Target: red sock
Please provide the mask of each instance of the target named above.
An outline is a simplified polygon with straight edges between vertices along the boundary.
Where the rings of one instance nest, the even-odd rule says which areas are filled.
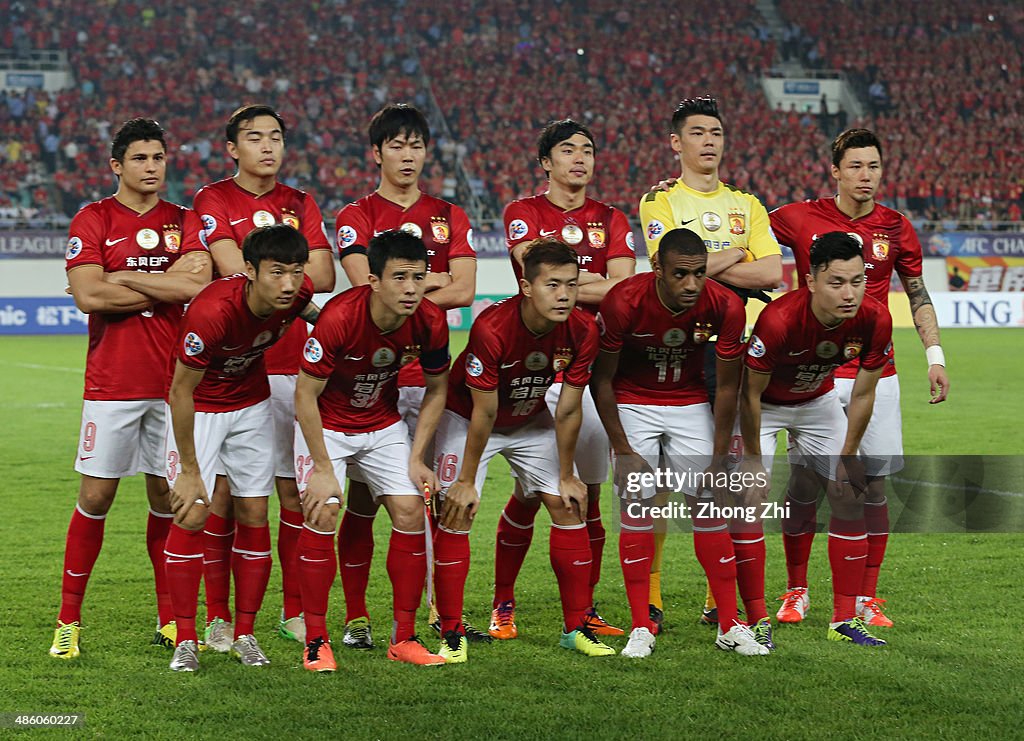
[[[61,593],[61,607],[57,620],[66,624],[81,620],[81,608],[90,575],[102,546],[106,515],[87,515],[76,505],[70,521],[67,533]]]
[[[887,500],[877,503],[866,502],[864,508],[868,548],[868,555],[866,560],[864,577],[859,594],[864,596],[875,597],[880,568],[883,561],[887,545],[889,524]]]
[[[599,499],[588,499],[587,522],[588,536],[593,563],[592,562],[589,584],[590,603],[593,604],[593,598],[594,588],[600,579],[604,548],[606,540],[606,532],[601,519]]]
[[[719,627],[723,633],[731,629],[738,616],[736,591],[737,587],[737,559],[732,540],[725,526],[715,530],[700,530],[694,522],[694,547],[697,558],[704,570],[717,607]]]
[[[592,559],[585,523],[578,526],[559,526],[553,524],[550,531],[550,560],[558,583],[563,613],[563,618],[566,630],[571,631],[583,624],[585,613],[590,604],[589,595],[589,575]]]
[[[856,616],[856,597],[863,581],[868,549],[865,520],[842,520],[832,516],[829,525],[828,550],[833,580],[833,597],[834,603],[833,622],[845,621]]]
[[[408,533],[392,530],[387,558],[387,571],[392,584],[394,620],[392,634],[392,643],[397,643],[409,639],[415,632],[415,617],[423,594],[426,575],[426,545],[424,532]]]
[[[158,613],[158,620],[161,627],[174,620],[174,615],[166,580],[164,548],[169,529],[173,520],[173,514],[156,513],[150,510],[147,521],[146,542],[148,552],[153,569]]]
[[[787,579],[787,588],[807,587],[808,583],[807,575],[808,565],[816,527],[816,502],[800,502],[792,499],[787,495],[784,501],[790,515],[782,520],[783,544],[786,557]]]
[[[197,641],[196,619],[199,585],[204,573],[203,555],[204,551],[204,535],[203,530],[188,531],[172,523],[165,544],[165,571],[177,628],[177,643],[188,640]]]
[[[255,618],[260,609],[268,584],[272,564],[270,531],[268,524],[253,527],[237,523],[235,540],[232,555],[232,566],[235,583],[235,614],[234,638],[253,633]]]
[[[733,528],[731,538],[736,559],[737,582],[746,613],[746,622],[752,625],[762,618],[767,616],[764,594],[765,584],[765,565],[766,555],[763,528],[760,522],[755,523],[743,523]]]
[[[208,623],[219,617],[227,622],[232,622],[232,617],[229,603],[230,597],[231,560],[232,548],[235,536],[235,520],[227,520],[213,513],[209,513],[205,527],[203,574],[206,596],[206,618]]]
[[[443,636],[447,631],[460,629],[464,600],[464,591],[470,563],[470,549],[468,532],[452,531],[441,528],[437,529],[434,544],[436,604],[441,620],[441,631]]]
[[[297,552],[298,576],[301,583],[301,610],[304,614],[305,620],[307,642],[319,637],[329,640],[329,635],[326,625],[326,613],[328,608],[329,594],[337,573],[337,563],[334,551],[334,534],[315,531],[306,526],[301,529],[296,547]]]
[[[338,560],[346,607],[346,623],[356,618],[369,616],[366,601],[367,588],[374,548],[373,527],[374,517],[356,514],[346,509],[338,533]]]
[[[514,586],[532,540],[534,529],[534,522],[538,509],[524,504],[513,496],[506,505],[498,522],[495,552],[495,590],[493,604],[494,608],[504,601],[514,601]]]
[[[623,511],[622,516],[622,528],[619,540],[619,554],[624,580],[626,593],[631,613],[632,628],[644,627],[652,631],[649,612],[649,593],[650,567],[654,552],[653,525],[649,518],[641,519],[631,518]]]
[[[298,616],[302,610],[298,555],[298,543],[303,527],[303,516],[301,511],[292,511],[281,507],[277,549],[282,574],[283,616],[286,619]],[[333,542],[332,544],[332,560],[333,558]]]

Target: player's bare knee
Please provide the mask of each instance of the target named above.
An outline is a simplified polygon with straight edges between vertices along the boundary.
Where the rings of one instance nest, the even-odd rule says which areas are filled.
[[[146,474],[146,491],[150,509],[155,512],[163,514],[167,514],[171,512],[168,483],[164,477]]]
[[[315,520],[311,521],[307,518],[306,523],[313,529],[319,532],[326,533],[332,533],[337,530],[338,518],[340,509],[340,505],[331,503],[324,505]]]
[[[874,504],[879,504],[885,501],[886,497],[886,479],[883,475],[878,477],[868,477],[867,488],[865,495],[865,501]]]
[[[235,513],[235,519],[238,523],[248,527],[261,527],[267,524],[268,518],[268,497],[260,496],[258,497],[236,497],[234,505]]]
[[[375,516],[380,504],[374,500],[367,484],[363,482],[350,480],[347,496],[347,509],[357,514],[367,516]]]
[[[92,515],[106,515],[113,504],[119,481],[118,479],[104,479],[83,475],[81,481],[77,504],[86,513]]]
[[[208,516],[209,510],[204,504],[196,503],[183,516],[180,510],[175,516],[173,523],[185,530],[194,531],[200,530],[205,526]]]
[[[278,477],[275,482],[280,506],[285,509],[293,511],[301,511],[301,506],[298,488],[295,479],[289,478]]]
[[[390,517],[394,528],[403,532],[417,532],[423,530],[424,517],[423,500],[417,496],[386,496],[383,501]]]

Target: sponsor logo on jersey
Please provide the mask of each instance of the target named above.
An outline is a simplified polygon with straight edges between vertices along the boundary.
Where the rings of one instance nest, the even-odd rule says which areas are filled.
[[[838,346],[833,342],[827,340],[821,342],[816,346],[815,351],[817,355],[822,358],[827,359],[834,357],[838,354],[839,350]]]
[[[275,217],[268,211],[262,209],[255,212],[252,217],[252,220],[255,227],[263,227],[270,226],[276,223]]]
[[[662,343],[668,347],[678,347],[685,343],[686,339],[686,334],[681,328],[669,328],[664,334],[662,338]]]
[[[445,217],[431,217],[431,231],[434,241],[439,244],[448,244],[450,237],[450,230]]]
[[[160,244],[160,238],[155,230],[149,228],[145,228],[136,233],[136,242],[143,250],[152,250]]]
[[[83,242],[79,237],[74,236],[69,239],[66,250],[65,256],[67,260],[73,259],[79,255],[83,248]]]
[[[751,337],[748,349],[748,355],[757,358],[763,357],[766,352],[766,348],[762,340],[757,336],[755,335]]]
[[[287,209],[282,209],[281,220],[282,223],[287,225],[298,231],[301,223],[297,215],[294,211]]]
[[[530,371],[539,371],[546,368],[548,361],[547,355],[540,351],[533,351],[524,359],[524,364]]]
[[[888,235],[884,234],[873,234],[872,243],[872,255],[876,260],[884,261],[888,259],[890,247],[890,239]]]
[[[323,348],[316,338],[310,337],[304,345],[303,355],[306,360],[311,363],[316,363],[323,358]]]
[[[273,337],[273,332],[269,331],[263,331],[256,336],[252,343],[252,347],[258,347],[262,345],[266,344],[272,341]]]
[[[420,226],[412,222],[405,222],[398,228],[401,230],[418,238],[422,239],[423,232]]]
[[[562,240],[567,244],[571,246],[579,244],[584,238],[583,230],[575,224],[566,224],[561,231]]]
[[[205,347],[204,343],[200,337],[194,332],[189,332],[185,337],[183,341],[183,346],[186,356],[192,357],[200,354],[204,351]]]
[[[701,214],[700,218],[702,226],[707,230],[711,232],[714,232],[720,229],[722,225],[722,218],[715,212],[708,211]]]
[[[181,245],[181,230],[179,226],[174,224],[164,224],[163,229],[165,250],[170,253],[174,254],[179,252]]]
[[[357,239],[357,233],[355,229],[349,225],[343,225],[338,229],[337,236],[337,240],[340,247],[344,249],[354,244]]]
[[[556,348],[554,354],[553,367],[554,371],[559,372],[564,371],[571,363],[574,354],[572,348]]]
[[[646,234],[648,240],[654,240],[660,237],[665,231],[664,226],[660,221],[652,220],[646,225]]]
[[[729,212],[728,218],[730,229],[730,233],[734,235],[741,235],[745,233],[746,229],[745,220],[746,222],[746,215],[741,211],[734,210]]]
[[[466,363],[466,370],[467,374],[473,377],[478,377],[482,375],[484,371],[484,367],[481,361],[474,355],[470,353],[471,354],[467,354]]]
[[[846,360],[852,360],[860,355],[863,345],[863,340],[859,338],[851,338],[846,341],[843,350],[843,355]]]
[[[605,246],[606,236],[606,232],[602,223],[598,222],[588,223],[587,236],[590,247],[594,249],[600,249]]]
[[[392,365],[396,359],[396,353],[390,347],[382,347],[375,351],[371,358],[371,362],[374,367],[381,368]]]
[[[509,241],[516,241],[525,237],[529,230],[528,226],[522,219],[516,219],[509,224],[508,231],[508,235]]]

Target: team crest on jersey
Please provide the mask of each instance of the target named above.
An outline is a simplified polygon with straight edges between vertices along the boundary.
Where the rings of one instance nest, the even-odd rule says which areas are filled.
[[[434,241],[439,244],[448,244],[450,237],[450,231],[449,226],[445,217],[440,217],[436,216],[431,218],[431,230]]]
[[[605,246],[606,238],[606,232],[602,222],[592,222],[588,224],[587,232],[588,242],[591,248],[596,249],[600,249]]]
[[[751,337],[748,349],[748,355],[757,358],[763,357],[766,352],[766,348],[762,340],[757,336],[755,335]]]
[[[816,346],[815,351],[818,357],[826,359],[834,357],[838,354],[839,350],[838,346],[833,342],[827,340],[821,342]]]
[[[383,347],[375,351],[371,358],[371,362],[374,367],[381,368],[390,366],[396,361],[396,353],[390,347]]]
[[[205,347],[204,343],[200,337],[194,332],[189,332],[185,337],[183,341],[183,347],[186,355],[192,357],[200,354],[204,351]]]
[[[846,341],[843,350],[843,355],[846,360],[852,360],[860,355],[863,345],[863,340],[859,338],[851,338]]]
[[[270,331],[263,331],[256,336],[252,343],[252,347],[259,347],[272,341],[274,334]]]
[[[402,231],[412,235],[417,238],[422,238],[423,232],[420,226],[412,222],[407,222],[402,224],[399,228]]]
[[[553,368],[555,372],[560,372],[565,370],[571,362],[574,354],[571,348],[556,348],[554,353]]]
[[[646,234],[648,240],[654,240],[660,237],[664,232],[664,226],[660,221],[652,220],[646,225]]]
[[[83,242],[79,237],[74,236],[69,239],[66,250],[65,256],[67,260],[73,259],[79,255],[83,248]]]
[[[303,355],[306,360],[311,363],[316,363],[323,358],[323,348],[316,338],[310,337],[304,346]]]
[[[583,231],[577,224],[566,224],[561,231],[562,241],[571,246],[574,246],[580,243],[583,239]]]
[[[662,338],[663,345],[667,347],[678,347],[685,343],[686,339],[686,334],[681,328],[669,328],[664,334]]]
[[[710,232],[714,232],[720,229],[722,225],[722,219],[717,213],[709,211],[703,213],[700,218],[702,226]]]
[[[872,255],[876,260],[883,261],[888,259],[890,247],[890,239],[888,235],[884,234],[873,234],[872,243]]]
[[[539,371],[545,369],[548,363],[548,358],[542,351],[534,351],[527,356],[524,362],[525,367],[532,371]]]
[[[692,336],[695,344],[703,344],[709,341],[713,334],[712,325],[709,323],[696,323],[694,327]]]
[[[338,229],[337,236],[338,245],[343,249],[349,247],[354,244],[357,239],[357,233],[355,229],[349,225],[343,225]]]
[[[286,209],[282,209],[281,220],[282,223],[287,225],[298,231],[301,223],[296,213],[292,210]]]
[[[160,242],[159,236],[155,230],[147,228],[145,228],[136,233],[136,242],[142,249],[151,250],[158,246]]]
[[[508,231],[508,235],[509,241],[516,241],[525,237],[529,230],[528,226],[522,219],[516,219],[509,224]]]
[[[421,355],[421,345],[406,345],[403,350],[400,361],[400,365],[403,366],[407,365],[419,359]]]
[[[474,355],[470,353],[471,354],[467,354],[466,363],[466,370],[467,374],[473,377],[478,377],[482,375],[484,371],[484,367],[481,361]]]
[[[276,223],[275,217],[269,212],[265,210],[257,210],[252,217],[252,221],[255,227],[263,227],[270,226]]]
[[[175,224],[163,224],[164,245],[166,252],[174,254],[179,252],[181,245],[181,230],[179,226]]]
[[[728,218],[730,229],[730,233],[734,235],[741,235],[745,233],[746,229],[746,215],[741,211],[735,210],[728,213]]]

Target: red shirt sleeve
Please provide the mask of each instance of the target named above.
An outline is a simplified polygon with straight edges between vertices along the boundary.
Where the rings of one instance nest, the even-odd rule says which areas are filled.
[[[425,374],[437,375],[448,371],[450,363],[449,340],[449,330],[445,312],[431,303],[432,309],[429,324],[429,343],[420,358],[422,369]]]
[[[873,306],[874,312],[873,329],[867,352],[862,354],[860,360],[860,367],[866,370],[872,371],[880,368],[888,362],[892,345],[892,321],[891,316],[887,308],[876,301]],[[866,302],[869,297],[865,297]]]
[[[607,260],[619,258],[636,258],[634,239],[632,230],[625,215],[618,208],[611,208]]]
[[[226,205],[219,191],[207,187],[199,191],[194,198],[193,207],[199,215],[202,225],[200,236],[201,243],[208,248],[212,244],[224,239],[235,241],[235,237],[230,224]]]
[[[69,239],[65,254],[66,262],[66,271],[81,265],[92,264],[104,267],[103,250],[104,230],[102,220],[95,207],[89,206],[78,212],[71,222],[69,230]]]
[[[915,230],[911,223],[902,214],[900,218],[899,251],[894,268],[898,275],[902,277],[921,277],[923,269],[922,263],[923,261],[922,248]]]
[[[202,242],[200,238],[200,233],[202,229],[202,223],[197,213],[191,209],[183,209],[184,213],[182,221],[182,244],[180,252],[182,255],[192,252],[199,251],[208,252],[208,248]]]
[[[307,240],[310,251],[317,250],[330,250],[331,246],[328,240],[325,230],[323,216],[314,199],[307,193],[304,198],[304,212],[302,220],[302,231]]]
[[[176,356],[183,365],[196,370],[204,370],[209,366],[213,356],[213,351],[221,342],[226,335],[225,317],[222,313],[212,310],[216,303],[201,300],[194,300],[182,319]]]
[[[716,355],[723,360],[733,360],[742,355],[744,348],[742,337],[746,327],[746,314],[742,300],[731,290],[726,289],[723,294],[723,317],[716,345]]]
[[[358,203],[345,205],[338,213],[335,224],[336,234],[336,250],[339,257],[348,249],[355,246],[366,248],[373,235],[371,225],[367,216]]]
[[[498,371],[502,353],[502,345],[500,337],[489,324],[478,320],[473,323],[467,345],[466,366],[466,385],[481,391],[496,391],[499,383]]]
[[[786,334],[785,326],[778,317],[779,312],[773,304],[769,304],[761,313],[756,322],[747,350],[745,365],[752,370],[770,374],[773,370],[777,363],[777,359],[785,348]]]
[[[338,302],[331,301],[326,305],[305,344],[300,367],[302,372],[319,379],[328,379],[334,371],[338,351],[343,347],[346,338],[345,333],[346,326],[352,326],[351,322],[346,320],[345,312],[337,309]]]
[[[463,209],[457,206],[451,206],[451,225],[452,231],[448,251],[448,260],[459,258],[476,258],[476,253],[472,243],[472,228],[468,217]]]
[[[533,210],[520,201],[514,201],[506,207],[503,218],[505,230],[506,243],[510,252],[521,243],[532,241],[539,236],[539,228]]]
[[[624,333],[629,325],[629,307],[625,299],[625,287],[629,282],[628,280],[619,283],[610,290],[602,301],[596,322],[598,326],[600,338],[600,350],[614,353],[622,350]]]
[[[771,229],[774,233],[778,243],[788,246],[792,248],[796,238],[795,232],[789,218],[791,212],[797,204],[788,204],[772,211],[769,215]]]
[[[580,309],[573,314],[578,314],[581,324],[576,334],[576,352],[568,367],[564,372],[563,381],[573,386],[581,388],[586,386],[589,382],[593,366],[598,350],[598,332],[596,324],[593,318]]]

